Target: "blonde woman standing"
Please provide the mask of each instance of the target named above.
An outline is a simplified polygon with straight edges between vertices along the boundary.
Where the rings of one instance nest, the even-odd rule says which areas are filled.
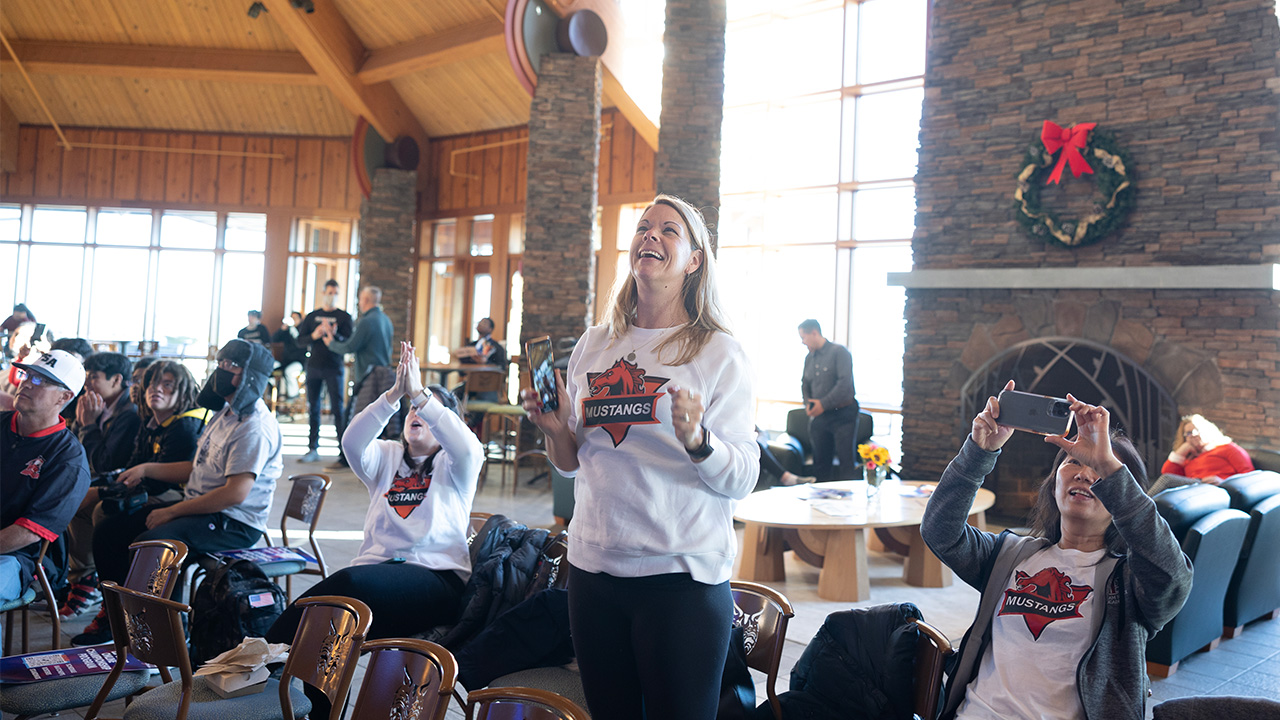
[[[521,399],[532,420],[545,432],[550,460],[562,474],[575,477],[575,511],[569,543],[571,628],[589,710],[594,717],[709,720],[715,716],[733,612],[729,584],[736,548],[732,519],[735,503],[753,490],[760,468],[753,427],[754,401],[751,372],[741,347],[727,332],[717,298],[715,260],[710,251],[708,230],[698,210],[678,198],[658,195],[639,220],[629,251],[630,271],[617,288],[604,324],[590,328],[576,345],[565,379],[557,375],[561,406],[553,413],[541,413],[535,393],[526,390]]]

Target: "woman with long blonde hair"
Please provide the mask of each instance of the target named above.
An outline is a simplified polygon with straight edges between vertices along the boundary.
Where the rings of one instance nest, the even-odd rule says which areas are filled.
[[[1181,418],[1174,441],[1175,448],[1169,455],[1161,469],[1161,475],[1152,486],[1150,492],[1153,496],[1166,489],[1199,482],[1216,485],[1226,478],[1255,469],[1248,452],[1219,429],[1216,425],[1199,414],[1190,414]]]
[[[569,588],[571,630],[589,709],[595,718],[714,719],[733,614],[729,585],[737,543],[732,524],[734,504],[753,490],[760,468],[754,433],[754,400],[751,371],[740,345],[729,334],[719,306],[708,228],[697,209],[677,198],[660,194],[639,219],[629,250],[629,272],[617,286],[604,323],[588,329],[575,348],[564,379],[558,373],[559,409],[544,413],[533,390],[522,393],[524,409],[545,434],[549,459],[564,476],[575,476],[575,510],[568,555],[572,567]]]

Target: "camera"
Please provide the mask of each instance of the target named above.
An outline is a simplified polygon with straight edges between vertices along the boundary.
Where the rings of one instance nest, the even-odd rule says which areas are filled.
[[[99,491],[99,497],[104,513],[110,515],[131,514],[145,506],[148,498],[148,492],[140,485],[132,488],[116,480],[122,470],[115,470],[101,476],[100,480],[106,481]]]

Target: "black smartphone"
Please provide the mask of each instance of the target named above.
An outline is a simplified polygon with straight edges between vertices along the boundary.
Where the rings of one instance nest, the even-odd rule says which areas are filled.
[[[1063,398],[1007,390],[1001,392],[997,398],[1000,407],[999,424],[1025,431],[1042,435],[1065,435],[1069,430],[1073,416],[1070,410],[1070,402]]]
[[[553,363],[552,343],[549,336],[543,336],[526,342],[526,354],[532,386],[538,395],[541,412],[548,413],[558,410],[558,394]]]
[[[44,323],[37,323],[33,331],[31,338],[33,345],[35,341],[42,340],[45,334],[46,326]]]

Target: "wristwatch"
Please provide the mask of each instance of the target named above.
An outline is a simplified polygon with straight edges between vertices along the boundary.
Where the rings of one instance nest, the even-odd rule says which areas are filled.
[[[691,459],[695,461],[703,460],[712,454],[713,449],[709,441],[710,436],[708,431],[704,426],[702,427],[703,437],[702,443],[699,447],[692,449],[685,449]]]

